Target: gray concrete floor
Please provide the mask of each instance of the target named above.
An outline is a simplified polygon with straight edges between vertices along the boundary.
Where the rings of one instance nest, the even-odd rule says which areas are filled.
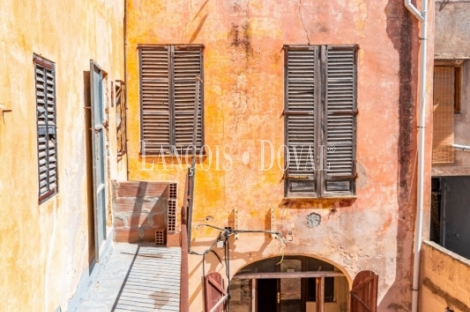
[[[116,243],[114,247],[108,261],[104,267],[98,274],[95,281],[82,299],[77,312],[137,311],[179,311],[180,266],[181,260],[181,248],[156,247],[149,244],[130,244]]]

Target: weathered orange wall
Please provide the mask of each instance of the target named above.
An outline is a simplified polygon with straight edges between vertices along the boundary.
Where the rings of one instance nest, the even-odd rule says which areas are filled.
[[[129,180],[179,181],[181,203],[185,171],[174,165],[163,166],[159,157],[140,157],[140,133],[138,44],[204,44],[205,141],[213,153],[220,144],[220,170],[213,164],[206,172],[198,165],[195,188],[192,249],[199,251],[206,249],[218,234],[214,230],[194,227],[212,217],[211,224],[222,227],[228,225],[234,208],[239,209],[239,229],[269,230],[269,210],[275,208],[276,230],[293,232],[293,242],[286,244],[285,253],[312,256],[331,262],[343,270],[350,280],[359,270],[370,269],[379,273],[379,307],[382,312],[388,308],[408,310],[411,302],[410,283],[416,185],[416,95],[418,75],[418,24],[399,0],[264,1],[260,0],[163,0],[157,1],[127,0],[126,72],[128,85],[128,122]],[[359,172],[357,184],[357,198],[342,200],[319,200],[283,202],[282,172],[276,165],[272,170],[260,171],[261,152],[260,140],[270,140],[276,149],[284,142],[282,113],[283,109],[284,61],[282,48],[284,44],[309,44],[358,44],[358,106],[357,157]],[[231,244],[231,275],[235,274],[241,267],[263,258],[281,254],[280,242],[265,235],[247,234]],[[190,289],[191,311],[202,311],[201,257],[190,256]],[[322,225],[312,229],[306,226],[305,218],[311,211],[322,215]],[[206,270],[225,272],[214,257],[208,256]],[[231,170],[222,170],[231,164],[223,158],[223,145],[229,145],[232,162]],[[249,153],[249,162],[244,164],[242,158],[245,151]],[[203,158],[202,165],[207,168],[211,160]],[[426,85],[432,86],[431,71]],[[427,66],[432,69],[432,56]],[[432,47],[432,35],[427,39]],[[431,137],[427,135],[428,149]],[[427,169],[431,165],[427,156]],[[426,182],[426,195],[430,188]]]
[[[0,311],[54,311],[59,305],[65,309],[69,300],[74,294],[81,275],[88,270],[90,255],[90,243],[93,239],[92,218],[88,204],[91,195],[88,191],[91,180],[87,178],[86,153],[86,131],[85,124],[84,71],[90,71],[89,59],[94,59],[108,74],[108,89],[111,80],[124,78],[123,30],[124,2],[112,0],[63,1],[59,0],[2,0],[0,6],[0,103],[11,111],[0,116],[0,212],[2,216],[0,223]],[[56,63],[56,86],[59,194],[38,206],[37,147],[37,135],[33,53],[39,54]],[[116,177],[120,168],[116,165],[114,132],[115,124],[114,108],[109,108],[110,177]]]

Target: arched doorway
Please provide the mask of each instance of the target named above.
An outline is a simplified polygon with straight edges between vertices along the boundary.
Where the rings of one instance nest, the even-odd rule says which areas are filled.
[[[349,312],[349,287],[348,280],[340,270],[331,264],[314,258],[303,256],[286,256],[281,263],[281,257],[270,258],[255,262],[241,269],[233,278],[230,285],[230,311],[237,312],[245,311],[258,312]]]

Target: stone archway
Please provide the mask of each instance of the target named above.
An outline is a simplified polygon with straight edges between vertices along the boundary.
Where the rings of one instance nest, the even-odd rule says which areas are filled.
[[[236,273],[231,282],[230,289],[231,298],[230,303],[230,310],[234,312],[248,311],[257,312],[267,311],[280,312],[292,311],[307,312],[349,312],[349,282],[340,269],[329,263],[312,257],[302,256],[285,256],[281,263],[281,257],[270,258],[258,261],[248,265]]]

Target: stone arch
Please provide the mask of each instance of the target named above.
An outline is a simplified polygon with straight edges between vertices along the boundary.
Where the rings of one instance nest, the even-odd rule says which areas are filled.
[[[230,305],[237,309],[233,311],[255,311],[261,307],[265,310],[280,311],[317,311],[322,307],[327,309],[320,311],[333,311],[327,307],[336,305],[334,311],[348,311],[349,307],[349,292],[351,280],[346,271],[333,263],[310,255],[297,254],[295,255],[285,255],[282,261],[280,255],[257,260],[243,266],[232,278],[230,289],[231,293]]]

